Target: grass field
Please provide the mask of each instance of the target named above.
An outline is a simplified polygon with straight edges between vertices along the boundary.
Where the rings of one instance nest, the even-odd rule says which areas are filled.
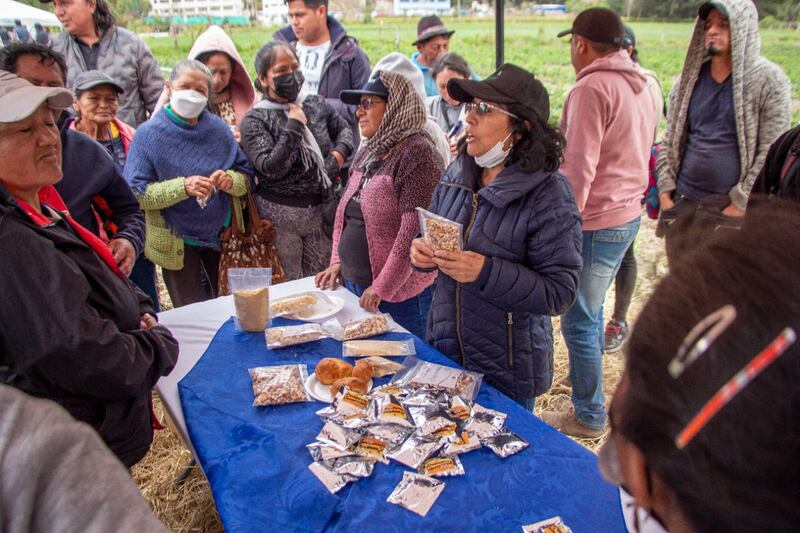
[[[565,94],[574,80],[574,72],[570,63],[567,39],[557,39],[556,34],[570,25],[569,21],[545,19],[510,19],[506,23],[505,60],[525,67],[541,78],[551,95],[551,118],[559,117]],[[632,21],[643,66],[656,72],[667,94],[675,77],[680,73],[693,26],[692,23],[669,23]],[[349,33],[357,38],[373,64],[386,54],[396,51],[410,54],[414,49],[411,45],[415,37],[416,19],[379,19],[369,24],[346,22]],[[451,50],[464,56],[480,76],[489,75],[494,69],[495,45],[493,19],[452,19],[444,22],[456,32],[451,41]],[[793,124],[800,122],[800,30],[761,30],[763,55],[780,65],[793,83]],[[146,40],[163,67],[170,67],[186,56],[195,37],[201,29],[179,35],[177,49],[171,38],[151,38]],[[254,72],[252,62],[256,52],[262,44],[272,39],[272,33],[278,28],[231,28],[231,34],[252,76]]]

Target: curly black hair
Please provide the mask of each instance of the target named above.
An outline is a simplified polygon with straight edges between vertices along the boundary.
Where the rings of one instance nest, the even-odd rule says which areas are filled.
[[[38,43],[20,42],[19,41],[10,43],[6,46],[0,49],[0,69],[5,70],[16,74],[18,61],[21,56],[32,55],[38,57],[39,61],[47,65],[52,64],[56,64],[60,69],[62,76],[62,80],[66,85],[67,73],[67,66],[64,57],[47,46]]]

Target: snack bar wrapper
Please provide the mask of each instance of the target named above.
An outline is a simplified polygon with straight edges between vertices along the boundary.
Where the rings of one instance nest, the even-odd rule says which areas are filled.
[[[486,439],[500,432],[504,425],[507,414],[486,408],[476,403],[473,407],[472,416],[467,422],[464,427],[466,431],[479,437],[481,440]]]
[[[370,356],[362,359],[365,362],[372,368],[373,377],[378,378],[394,374],[403,367],[400,364],[380,356]]]
[[[482,445],[479,439],[476,435],[472,435],[465,431],[464,431],[459,434],[458,439],[447,444],[444,450],[444,455],[453,455],[465,453],[479,449]]]
[[[422,229],[423,238],[428,245],[435,250],[454,251],[459,251],[463,250],[463,238],[462,240],[463,227],[461,223],[454,222],[448,219],[435,214],[420,207],[416,207],[419,217],[420,228]]]
[[[400,445],[387,454],[388,457],[415,470],[427,459],[442,447],[442,442],[434,438],[421,437],[418,433],[414,433]]]
[[[528,447],[529,443],[506,428],[503,428],[500,432],[486,439],[481,440],[482,444],[493,451],[498,456],[504,458],[517,453]]]
[[[373,472],[375,461],[364,457],[352,456],[354,457],[343,457],[336,460],[333,465],[332,470],[335,473],[341,475],[347,475],[359,478],[369,477]]]
[[[268,328],[265,333],[266,339],[266,344],[268,349],[275,349],[316,341],[328,336],[320,325],[315,323],[308,323],[299,325]]]
[[[361,437],[361,432],[351,429],[345,428],[333,421],[328,421],[321,430],[316,439],[318,441],[343,451],[349,450]]]
[[[457,455],[451,456],[442,455],[430,458],[423,462],[419,469],[419,473],[430,476],[437,477],[457,476],[464,475],[465,471],[461,462]]]
[[[372,356],[393,357],[415,355],[416,351],[414,343],[412,339],[389,341],[381,340],[365,340],[347,341],[342,344],[342,354],[346,357],[368,357]]]
[[[386,501],[396,504],[423,517],[425,517],[443,490],[445,486],[444,482],[428,476],[405,471],[402,479]]]
[[[297,364],[295,365],[285,365],[261,367],[249,369],[255,400],[254,398],[253,406],[266,406],[311,401],[310,397],[306,391],[304,384],[308,376],[306,364]]]
[[[414,388],[434,388],[460,397],[466,401],[473,402],[479,391],[483,375],[474,372],[423,361],[414,356],[410,356],[404,360],[402,369],[396,373],[391,383]]]
[[[309,465],[309,469],[323,484],[330,493],[334,494],[343,488],[348,483],[359,479],[353,476],[336,474],[320,463],[314,462]]]
[[[559,516],[538,522],[534,524],[522,526],[523,533],[572,533],[572,529],[566,525],[560,516]]]

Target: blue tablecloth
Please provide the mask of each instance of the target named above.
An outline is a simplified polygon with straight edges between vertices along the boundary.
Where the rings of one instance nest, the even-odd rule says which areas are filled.
[[[377,463],[373,476],[351,484],[332,496],[307,468],[312,461],[305,445],[313,441],[324,423],[314,413],[325,404],[312,402],[270,407],[254,407],[249,368],[274,364],[308,363],[310,373],[321,357],[341,355],[341,343],[328,339],[290,348],[266,350],[264,335],[237,332],[231,319],[223,325],[194,369],[178,385],[190,437],[209,482],[222,521],[228,532],[260,531],[306,531],[403,532],[427,529],[438,531],[521,531],[520,526],[558,515],[577,532],[625,532],[618,491],[603,481],[597,469],[597,457],[548,426],[485,382],[476,401],[485,406],[508,414],[506,425],[531,443],[525,451],[503,460],[485,448],[461,456],[467,475],[447,478],[444,491],[425,518],[385,501],[407,468],[393,461],[388,465]],[[412,335],[391,333],[378,338],[393,339],[414,338],[419,358],[456,367],[449,359]],[[273,325],[293,323],[278,318]]]

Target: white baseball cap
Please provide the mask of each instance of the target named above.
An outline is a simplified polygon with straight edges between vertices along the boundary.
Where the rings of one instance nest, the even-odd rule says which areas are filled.
[[[29,117],[46,101],[51,108],[58,109],[63,109],[70,106],[73,101],[73,94],[68,90],[63,88],[43,87],[38,87],[10,72],[0,69],[0,123],[12,123],[21,121]]]

